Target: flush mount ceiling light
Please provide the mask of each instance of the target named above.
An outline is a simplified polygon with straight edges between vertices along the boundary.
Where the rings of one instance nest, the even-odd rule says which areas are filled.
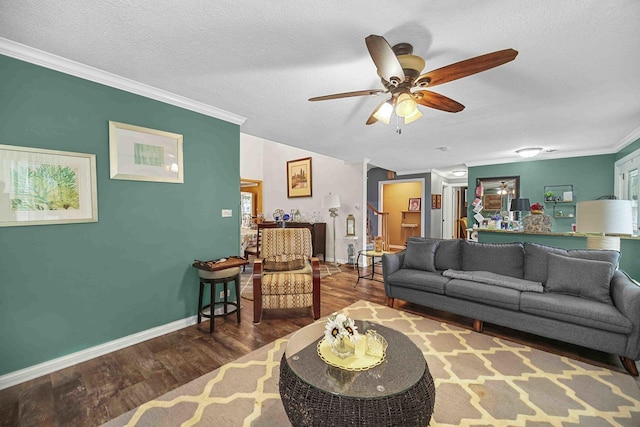
[[[452,174],[453,175],[457,177],[461,177],[465,175],[466,175],[466,171],[462,170],[455,170],[457,171],[453,171]]]
[[[517,150],[516,149],[516,153],[521,157],[526,158],[534,157],[538,155],[539,153],[543,151],[543,148],[537,147],[533,147],[531,148],[525,148]]]

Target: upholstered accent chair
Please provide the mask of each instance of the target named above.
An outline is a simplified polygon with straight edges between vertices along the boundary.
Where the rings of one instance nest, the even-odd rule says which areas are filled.
[[[285,308],[312,307],[314,319],[318,319],[320,315],[320,280],[319,259],[312,257],[312,239],[310,230],[306,228],[266,228],[262,230],[260,249],[260,258],[255,261],[253,269],[254,323],[260,323],[263,309]]]

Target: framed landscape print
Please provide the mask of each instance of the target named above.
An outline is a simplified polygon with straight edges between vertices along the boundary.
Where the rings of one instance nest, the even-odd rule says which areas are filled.
[[[287,161],[287,194],[289,198],[300,197],[312,197],[312,161],[311,157],[308,157],[295,160]]]
[[[96,158],[94,154],[88,154],[14,146],[0,145],[0,227],[93,222],[98,222],[96,167]]]
[[[184,183],[183,164],[183,135],[116,122],[109,121],[110,178],[115,179],[175,183]]]

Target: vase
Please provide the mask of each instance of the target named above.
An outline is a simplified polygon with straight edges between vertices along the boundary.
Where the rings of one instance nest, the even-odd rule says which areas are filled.
[[[351,342],[349,338],[343,337],[334,342],[331,346],[332,353],[343,359],[350,356],[354,355],[355,351],[355,345]]]

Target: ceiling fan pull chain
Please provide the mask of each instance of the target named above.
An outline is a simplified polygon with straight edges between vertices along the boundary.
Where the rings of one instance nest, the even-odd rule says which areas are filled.
[[[402,130],[400,126],[401,122],[400,121],[400,117],[396,115],[397,124],[396,127],[396,133],[400,135],[402,132]]]

